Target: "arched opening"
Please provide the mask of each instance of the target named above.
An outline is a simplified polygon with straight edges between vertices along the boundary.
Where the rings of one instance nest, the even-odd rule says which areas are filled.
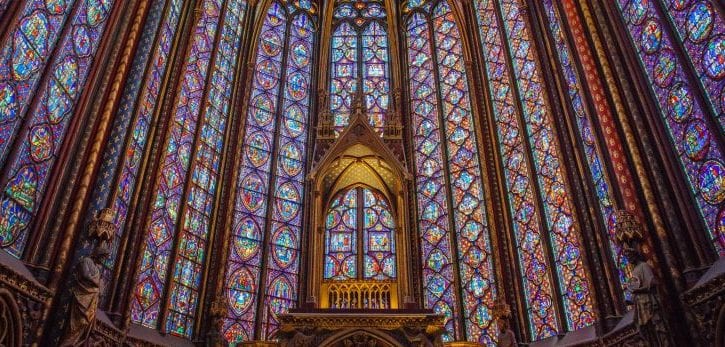
[[[348,330],[342,331],[329,337],[319,344],[322,347],[337,347],[360,346],[391,347],[403,347],[400,343],[396,341],[386,334],[376,330],[366,329],[352,329]]]
[[[22,345],[22,317],[12,294],[5,290],[0,289],[0,346],[11,347],[18,347]]]
[[[395,223],[393,212],[387,198],[380,192],[367,186],[360,185],[338,192],[328,207],[325,216],[325,239],[324,276],[325,280],[340,280],[353,279],[376,280],[388,280],[396,278],[395,249],[395,241],[394,237]]]

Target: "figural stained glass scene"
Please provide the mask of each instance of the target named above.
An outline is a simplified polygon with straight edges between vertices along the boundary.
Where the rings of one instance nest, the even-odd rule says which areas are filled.
[[[715,0],[0,0],[0,346],[261,346],[716,346],[725,344],[725,40],[725,3]]]

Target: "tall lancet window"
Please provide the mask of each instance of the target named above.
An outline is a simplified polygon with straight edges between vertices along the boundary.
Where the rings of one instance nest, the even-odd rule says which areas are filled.
[[[461,34],[451,9],[446,1],[431,1],[421,6],[406,8],[406,38],[408,55],[411,122],[414,135],[418,222],[422,245],[425,306],[446,315],[447,340],[473,340],[492,345],[497,334],[493,325],[491,312],[496,296],[496,290],[480,163],[473,116],[471,107],[468,78],[465,71]]]
[[[99,182],[108,182],[108,188],[95,190],[93,200],[97,210],[110,205],[115,213],[116,234],[111,243],[111,255],[105,264],[104,278],[108,284],[118,256],[118,251],[134,197],[138,192],[137,185],[152,128],[159,118],[158,107],[163,81],[168,69],[172,46],[178,31],[183,0],[156,1],[150,11],[164,11],[155,22],[147,21],[147,30],[141,40],[146,41],[155,42],[146,49],[139,47],[131,74],[137,73],[141,74],[146,68],[149,72],[141,79],[131,79],[127,82],[121,103],[129,106],[119,108],[100,171]],[[140,100],[135,104],[132,100]]]
[[[548,21],[548,26],[556,46],[556,57],[559,61],[559,68],[562,70],[567,89],[567,94],[574,113],[578,132],[578,138],[583,148],[591,180],[594,185],[599,205],[599,211],[609,236],[608,241],[612,258],[617,267],[621,286],[625,287],[627,259],[623,256],[621,247],[615,241],[614,202],[609,175],[604,165],[606,161],[600,151],[596,128],[597,124],[590,117],[585,100],[579,72],[574,61],[574,47],[570,47],[569,43],[566,39],[563,27],[564,23],[554,0],[543,0]]]
[[[492,103],[510,210],[523,287],[524,298],[528,313],[530,337],[535,340],[555,335],[559,332],[581,328],[592,324],[595,319],[590,282],[584,263],[579,235],[572,211],[573,206],[563,171],[561,155],[551,113],[548,107],[538,60],[529,28],[522,11],[524,6],[522,0],[477,0],[475,4],[484,54],[486,77]]]
[[[307,1],[273,1],[266,10],[259,36],[259,45],[254,59],[255,65],[243,137],[243,144],[236,185],[231,241],[225,276],[226,299],[229,306],[228,314],[222,326],[225,336],[229,342],[268,338],[277,328],[277,315],[296,305],[298,298],[298,283],[302,221],[302,205],[307,147],[312,61],[316,25],[315,8]]]
[[[86,90],[87,80],[106,29],[115,1],[109,0],[96,1],[79,0],[54,2],[25,1],[14,18],[1,18],[12,21],[7,33],[0,40],[0,169],[0,246],[18,258],[22,255],[32,223],[54,171],[55,165],[65,141],[68,128],[77,113],[76,105],[79,98]]]
[[[687,179],[697,207],[708,229],[710,238],[720,255],[725,255],[725,160],[723,156],[724,145],[722,135],[725,131],[725,21],[719,3],[710,1],[617,0],[617,5],[639,58],[640,64],[649,80],[652,93],[658,103],[661,118]]]
[[[384,195],[379,192],[366,187],[356,187],[340,192],[332,201],[325,215],[325,245],[324,278],[328,280],[345,280],[350,279],[381,280],[396,279],[395,240],[395,223],[390,206]]]
[[[200,5],[201,11],[195,12],[193,32],[187,49],[179,91],[176,96],[169,126],[164,140],[160,166],[152,193],[154,200],[145,228],[145,241],[135,290],[131,302],[131,320],[135,323],[185,337],[192,335],[198,307],[202,274],[205,262],[212,209],[216,198],[219,176],[219,165],[230,109],[231,92],[240,51],[242,22],[246,9],[246,0],[205,0]]]
[[[339,135],[347,126],[355,93],[362,87],[370,123],[376,131],[382,134],[390,99],[390,75],[388,37],[385,6],[381,0],[337,0],[333,16],[333,26],[331,50],[330,89],[330,106],[334,121],[335,132]]]

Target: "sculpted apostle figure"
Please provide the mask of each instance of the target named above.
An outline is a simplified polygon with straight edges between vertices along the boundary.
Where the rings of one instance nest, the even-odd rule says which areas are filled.
[[[498,340],[497,347],[514,347],[518,346],[514,332],[509,328],[508,318],[502,317],[497,320],[498,330],[499,328]]]
[[[661,314],[661,309],[656,290],[657,281],[652,268],[644,259],[640,252],[627,244],[624,249],[624,254],[634,267],[630,278],[627,283],[627,289],[631,292],[635,315],[635,323],[642,338],[651,346],[670,346],[666,325]]]
[[[71,289],[72,299],[70,310],[70,318],[60,345],[63,346],[79,346],[84,344],[88,338],[94,326],[100,291],[102,286],[101,279],[102,264],[110,253],[107,247],[102,243],[95,247],[91,255],[82,257],[74,272],[74,283]]]

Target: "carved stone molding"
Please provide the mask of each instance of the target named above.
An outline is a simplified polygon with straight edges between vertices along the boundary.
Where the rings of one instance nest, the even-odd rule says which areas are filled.
[[[89,337],[89,344],[92,346],[118,346],[123,344],[126,339],[126,334],[117,328],[106,318],[100,318],[104,313],[98,311],[96,322],[93,331]]]
[[[723,331],[717,331],[724,322],[720,321],[722,316],[725,311],[725,258],[721,258],[719,261],[712,265],[711,269],[704,274],[699,282],[691,289],[682,294],[682,299],[689,308],[690,312],[694,315],[696,321],[690,323],[696,325],[693,330],[701,332],[701,337],[707,345],[718,345],[716,340],[719,338],[722,344]]]
[[[277,335],[281,346],[357,346],[367,342],[371,346],[442,346],[440,337],[444,331],[443,316],[434,314],[430,312],[409,312],[392,310],[384,313],[357,312],[353,310],[348,312],[335,312],[324,310],[292,312],[279,317],[281,326]]]
[[[12,297],[18,309],[22,324],[22,342],[29,344],[38,340],[36,335],[44,321],[43,315],[50,302],[53,293],[35,280],[32,275],[22,263],[4,251],[0,251],[0,291],[5,291],[8,298]]]
[[[11,269],[4,264],[0,263],[0,287],[4,286],[11,288],[11,292],[14,291],[21,293],[28,298],[41,303],[46,304],[50,301],[52,294],[48,289],[37,282],[21,275]]]
[[[23,338],[22,319],[18,305],[13,296],[9,291],[0,288],[0,346],[16,347],[23,345]]]

